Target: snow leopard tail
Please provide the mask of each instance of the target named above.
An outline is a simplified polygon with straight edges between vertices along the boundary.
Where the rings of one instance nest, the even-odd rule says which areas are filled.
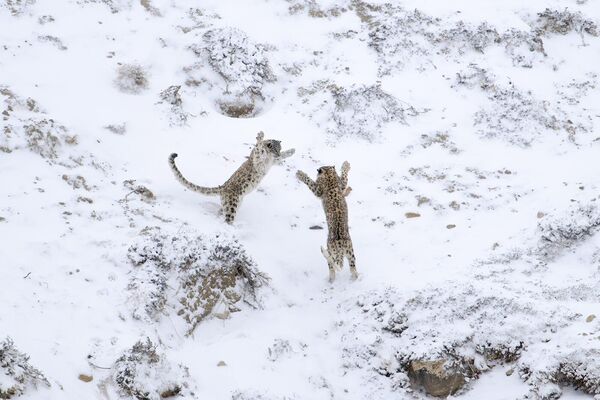
[[[207,195],[220,195],[222,191],[222,186],[214,187],[205,187],[197,185],[187,180],[182,174],[177,167],[175,163],[175,159],[178,155],[176,153],[172,153],[169,158],[169,165],[175,176],[178,181],[187,188],[195,192]]]

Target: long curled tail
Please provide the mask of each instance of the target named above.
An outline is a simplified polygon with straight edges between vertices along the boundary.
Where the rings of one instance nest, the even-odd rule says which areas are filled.
[[[209,195],[219,195],[222,190],[222,186],[214,187],[205,187],[194,184],[187,180],[182,174],[177,167],[175,163],[175,159],[178,155],[176,153],[172,153],[169,158],[169,163],[170,167],[174,174],[177,180],[187,188],[191,190],[202,194]]]

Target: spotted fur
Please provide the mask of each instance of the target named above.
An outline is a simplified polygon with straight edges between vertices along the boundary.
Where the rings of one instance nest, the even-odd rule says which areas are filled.
[[[335,280],[335,272],[343,267],[344,258],[348,259],[353,280],[357,278],[354,252],[348,225],[348,211],[345,197],[353,190],[347,186],[350,166],[349,162],[344,162],[341,169],[341,176],[336,175],[335,166],[326,166],[319,168],[316,182],[309,178],[307,174],[298,170],[296,175],[299,180],[307,185],[314,195],[322,200],[328,227],[327,248],[321,247],[321,251],[328,263],[330,283]]]
[[[169,156],[169,164],[177,180],[190,190],[207,195],[219,195],[221,198],[222,209],[227,223],[233,223],[239,206],[244,196],[255,189],[274,163],[278,162],[294,154],[295,150],[290,149],[281,153],[281,142],[277,140],[264,140],[264,132],[258,132],[257,141],[248,158],[233,174],[224,184],[216,187],[205,187],[197,185],[187,180],[178,169],[175,163],[175,159],[178,155],[174,153]]]

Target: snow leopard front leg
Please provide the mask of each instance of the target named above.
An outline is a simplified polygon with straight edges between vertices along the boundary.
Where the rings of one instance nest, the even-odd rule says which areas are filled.
[[[291,156],[295,153],[295,149],[293,148],[292,148],[280,153],[280,155],[276,158],[276,162],[279,164],[280,164],[284,161],[283,160]]]
[[[341,169],[340,184],[340,188],[344,197],[348,196],[351,193],[352,189],[351,187],[347,186],[348,182],[348,173],[350,169],[350,164],[346,161],[343,162]]]
[[[316,183],[311,179],[309,178],[307,174],[302,171],[298,170],[296,173],[296,177],[302,182],[305,183],[315,196],[320,197],[321,197],[321,192],[319,188]]]

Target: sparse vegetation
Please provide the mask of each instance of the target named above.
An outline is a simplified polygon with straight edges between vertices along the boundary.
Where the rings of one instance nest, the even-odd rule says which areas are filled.
[[[136,64],[122,64],[117,70],[117,76],[115,80],[115,83],[118,89],[122,92],[130,94],[138,94],[147,89],[149,84],[148,79],[148,71],[143,67]]]
[[[582,206],[578,205],[570,208],[565,213],[552,216],[546,216],[538,222],[538,229],[540,236],[539,246],[537,252],[542,259],[546,261],[552,260],[565,251],[572,248],[591,236],[600,229],[600,212],[596,206],[591,204]]]
[[[396,98],[383,90],[380,85],[356,85],[346,88],[339,86],[328,81],[316,81],[309,87],[301,87],[297,93],[309,104],[311,117],[315,122],[325,124],[329,133],[338,138],[343,137],[355,137],[371,141],[377,140],[385,125],[392,122],[407,124],[407,117],[414,117],[428,110],[420,110]]]
[[[128,253],[129,260],[135,265],[137,271],[130,283],[129,287],[131,300],[134,305],[133,316],[140,319],[158,319],[161,314],[174,310],[189,326],[188,333],[192,332],[199,323],[211,315],[221,318],[226,318],[233,312],[240,311],[245,305],[256,308],[261,306],[259,291],[268,283],[268,277],[257,269],[254,261],[249,257],[244,249],[235,239],[224,237],[204,237],[188,231],[173,235],[163,233],[159,228],[149,228],[144,231],[139,241],[131,246]],[[168,303],[174,297],[178,298],[177,303]]]
[[[136,343],[128,350],[113,364],[113,379],[119,390],[125,396],[139,400],[157,400],[176,397],[184,394],[189,394],[188,382],[189,374],[186,368],[180,365],[173,366],[159,350],[157,345],[147,338]]]
[[[0,375],[2,378],[0,381],[0,399],[11,399],[19,396],[23,394],[30,388],[35,388],[38,386],[50,386],[49,382],[43,374],[29,363],[29,356],[19,351],[15,346],[11,338],[7,338],[0,343]]]

